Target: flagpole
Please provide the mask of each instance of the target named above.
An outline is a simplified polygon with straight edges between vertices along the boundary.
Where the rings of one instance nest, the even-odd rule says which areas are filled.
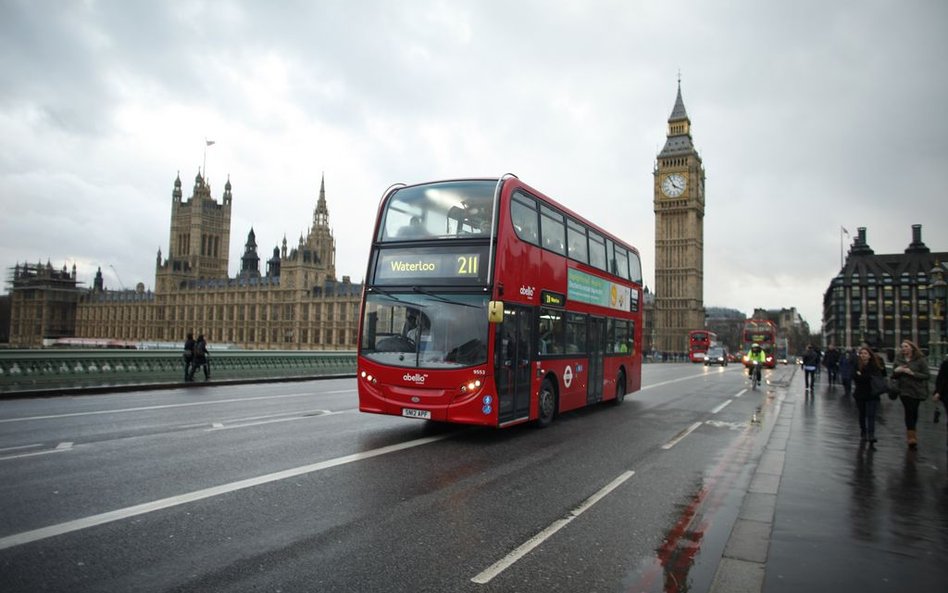
[[[207,182],[206,167],[206,160],[207,148],[212,145],[216,143],[216,141],[207,139],[205,136],[205,143],[202,170],[203,179]]]
[[[843,234],[849,235],[849,231],[844,227],[840,224],[840,267],[842,271],[844,265],[843,246]]]

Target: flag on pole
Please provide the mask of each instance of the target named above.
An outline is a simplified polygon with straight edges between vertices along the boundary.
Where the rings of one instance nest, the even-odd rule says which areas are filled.
[[[213,140],[207,140],[206,138],[206,146],[210,146],[215,144],[215,141]]]

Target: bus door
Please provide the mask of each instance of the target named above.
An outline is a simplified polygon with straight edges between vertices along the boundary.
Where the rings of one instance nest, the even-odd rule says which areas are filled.
[[[588,317],[588,347],[589,355],[588,368],[587,405],[601,402],[603,394],[603,370],[606,333],[605,328],[605,318]]]
[[[495,326],[495,382],[497,389],[499,422],[503,423],[528,417],[530,408],[532,368],[532,353],[535,349],[533,331],[533,311],[529,308],[505,304],[504,318],[503,322]]]

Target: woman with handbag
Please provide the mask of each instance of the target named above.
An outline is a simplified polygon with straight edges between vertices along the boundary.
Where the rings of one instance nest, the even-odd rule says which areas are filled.
[[[879,366],[877,357],[868,346],[862,346],[858,352],[858,361],[852,375],[854,387],[853,394],[857,405],[861,439],[863,441],[868,440],[871,444],[877,441],[875,434],[875,421],[881,394],[886,391],[885,370]]]
[[[908,447],[913,450],[917,448],[917,435],[916,430],[919,406],[929,395],[928,383],[930,375],[928,364],[926,359],[916,344],[909,340],[902,340],[900,347],[900,353],[896,356],[892,376],[897,380],[899,388],[899,396],[904,408]]]

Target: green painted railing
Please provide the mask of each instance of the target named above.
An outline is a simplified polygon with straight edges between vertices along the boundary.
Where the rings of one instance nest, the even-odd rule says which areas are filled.
[[[113,387],[127,385],[165,384],[184,382],[184,367],[181,352],[174,350],[70,350],[0,350],[0,394],[6,394],[83,387]],[[211,381],[238,381],[269,380],[332,376],[353,376],[356,371],[356,353],[352,351],[265,351],[217,350],[210,353],[210,369]],[[195,374],[195,383],[204,381],[203,372],[199,368]]]

